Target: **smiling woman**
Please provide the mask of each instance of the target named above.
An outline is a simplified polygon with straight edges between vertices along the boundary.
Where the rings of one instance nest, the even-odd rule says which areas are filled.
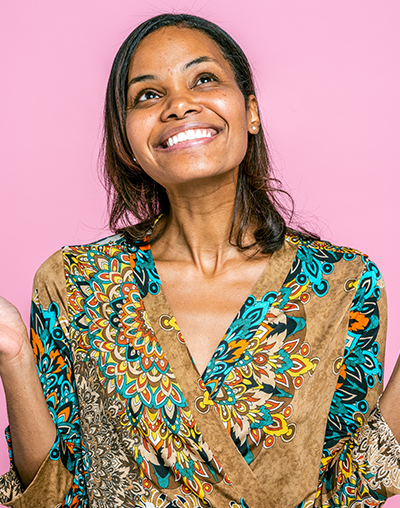
[[[132,32],[120,49],[115,59],[108,86],[105,121],[105,174],[110,202],[110,225],[113,230],[121,226],[121,219],[127,226],[123,234],[132,240],[144,235],[159,215],[169,213],[171,196],[167,196],[167,190],[159,180],[148,173],[157,161],[158,171],[162,165],[163,178],[177,179],[176,184],[188,178],[186,159],[193,167],[193,157],[196,157],[194,178],[201,178],[207,164],[213,172],[224,173],[223,166],[235,171],[241,168],[234,182],[236,207],[232,219],[232,236],[241,248],[246,246],[246,230],[255,227],[255,236],[263,252],[272,252],[282,244],[286,228],[283,216],[291,216],[289,212],[279,205],[277,183],[273,178],[265,139],[259,117],[251,68],[244,53],[232,38],[216,25],[198,17],[181,15],[171,16],[167,15],[150,19]],[[203,158],[199,152],[189,150],[192,140],[177,144],[179,134],[183,136],[186,128],[189,139],[195,133],[196,139],[204,138],[204,129],[210,133],[209,139],[198,142],[200,148],[206,150]],[[180,117],[181,109],[185,109],[183,121]],[[179,153],[169,154],[175,146]],[[181,157],[183,164],[177,163]]]
[[[105,113],[104,174],[109,193],[110,224],[117,234],[93,244],[63,248],[43,264],[35,278],[32,312],[31,346],[17,310],[4,300],[0,300],[0,370],[9,406],[11,470],[0,479],[0,501],[8,506],[63,507],[211,507],[220,508],[381,506],[389,495],[400,493],[399,470],[400,461],[398,400],[400,384],[398,368],[381,399],[382,413],[377,400],[381,392],[386,319],[385,286],[378,268],[365,255],[289,228],[269,162],[250,67],[241,49],[222,29],[203,19],[187,15],[160,15],[134,29],[116,55],[108,86]]]
[[[188,28],[168,27],[151,34],[143,40],[132,58],[128,79],[130,85],[128,90],[126,128],[128,141],[137,161],[146,174],[156,181],[169,193],[173,192],[174,186],[213,177],[217,175],[235,185],[239,165],[246,153],[248,136],[251,125],[259,125],[255,97],[249,97],[247,109],[244,97],[236,83],[233,71],[216,44],[203,33]],[[168,52],[160,62],[159,55],[163,46],[168,46]],[[148,69],[154,69],[154,73],[143,75]],[[192,164],[194,152],[196,156],[196,164]]]

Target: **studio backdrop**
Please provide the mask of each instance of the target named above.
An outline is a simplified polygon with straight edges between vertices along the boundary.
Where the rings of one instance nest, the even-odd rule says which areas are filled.
[[[389,327],[385,371],[387,380],[399,351],[397,289],[400,285],[398,253],[399,186],[400,52],[399,26],[400,6],[397,0],[254,0],[248,3],[241,0],[72,0],[65,2],[50,0],[13,0],[0,6],[1,71],[0,90],[0,168],[0,294],[16,304],[28,325],[31,287],[34,273],[43,261],[63,245],[88,243],[107,235],[106,197],[98,176],[97,166],[102,130],[102,112],[107,78],[115,52],[131,30],[148,17],[164,12],[187,12],[205,17],[221,26],[237,40],[251,61],[257,83],[262,119],[267,132],[274,166],[285,187],[293,196],[300,221],[327,240],[366,252],[379,266],[385,277],[389,302]],[[2,433],[0,437],[0,474],[8,469],[7,447]],[[4,396],[0,389],[0,432],[7,426]],[[387,502],[388,508],[400,507],[400,499],[394,498]]]

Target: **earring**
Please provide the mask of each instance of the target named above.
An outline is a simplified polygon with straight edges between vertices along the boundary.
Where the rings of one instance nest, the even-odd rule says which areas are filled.
[[[255,131],[257,130],[257,127],[256,126],[252,126],[252,130]]]
[[[137,162],[136,158],[134,157],[133,156],[133,161],[136,162]]]

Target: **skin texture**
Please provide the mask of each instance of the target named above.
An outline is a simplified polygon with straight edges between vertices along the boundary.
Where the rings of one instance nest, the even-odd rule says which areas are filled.
[[[142,41],[132,60],[129,77],[127,124],[128,138],[138,163],[154,179],[166,188],[171,204],[171,213],[159,221],[155,229],[165,226],[165,233],[152,247],[153,256],[168,300],[199,372],[203,372],[224,333],[265,268],[269,257],[253,251],[244,253],[229,243],[229,233],[233,215],[238,167],[246,152],[248,135],[256,134],[260,124],[256,100],[251,95],[246,102],[235,82],[232,70],[215,43],[200,31],[171,27],[155,32]],[[16,466],[23,483],[27,486],[33,478],[54,442],[56,432],[45,402],[24,325],[18,312],[9,302],[0,297],[0,372],[5,390]],[[382,413],[400,442],[400,413],[398,401],[400,397],[400,368],[399,362],[381,400]],[[211,129],[212,137],[176,145],[170,149],[163,149],[160,145],[167,137],[180,131],[197,127]],[[250,230],[247,241],[254,241]]]

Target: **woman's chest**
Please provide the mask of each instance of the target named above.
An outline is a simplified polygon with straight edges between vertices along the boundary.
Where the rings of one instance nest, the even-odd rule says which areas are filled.
[[[212,356],[249,296],[265,268],[266,260],[261,260],[241,267],[239,271],[232,268],[221,275],[212,277],[208,277],[193,273],[193,271],[178,270],[174,267],[170,268],[162,264],[158,269],[163,285],[163,291],[179,328],[199,373],[203,373]]]

